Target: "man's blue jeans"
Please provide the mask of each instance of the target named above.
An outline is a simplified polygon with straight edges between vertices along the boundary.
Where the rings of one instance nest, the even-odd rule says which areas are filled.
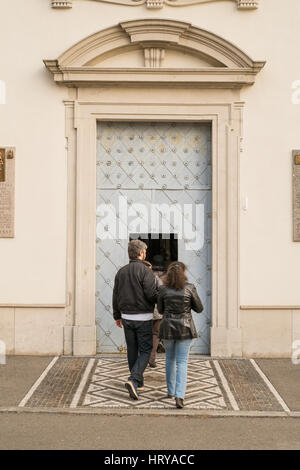
[[[127,347],[127,355],[130,374],[129,380],[134,381],[138,387],[143,386],[144,382],[143,374],[148,364],[153,345],[152,326],[152,320],[146,321],[138,321],[122,319]]]
[[[184,399],[186,389],[187,373],[188,360],[190,347],[193,339],[176,340],[168,340],[164,339],[163,342],[165,347],[166,355],[166,378],[167,384],[168,394],[174,396],[178,398]]]

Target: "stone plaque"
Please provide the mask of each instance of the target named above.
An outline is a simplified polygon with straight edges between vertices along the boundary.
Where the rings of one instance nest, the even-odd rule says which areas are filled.
[[[0,150],[0,238],[10,238],[14,237],[14,197],[15,175],[15,149],[10,147],[2,147]]]
[[[300,242],[300,150],[294,150],[292,155],[293,161],[293,238],[295,242]]]
[[[5,180],[5,148],[0,148],[0,182],[4,182]]]

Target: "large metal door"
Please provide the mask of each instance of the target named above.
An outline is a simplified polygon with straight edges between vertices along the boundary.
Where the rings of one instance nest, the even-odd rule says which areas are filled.
[[[112,292],[115,274],[119,268],[128,262],[127,249],[129,233],[175,233],[178,237],[178,259],[186,264],[189,281],[194,283],[204,306],[204,311],[200,314],[192,313],[200,337],[193,342],[192,353],[210,354],[211,284],[211,128],[209,123],[174,123],[100,122],[97,131],[97,226],[96,249],[96,302],[97,348],[98,352],[116,352],[124,350],[126,346],[123,331],[116,327],[112,314]]]

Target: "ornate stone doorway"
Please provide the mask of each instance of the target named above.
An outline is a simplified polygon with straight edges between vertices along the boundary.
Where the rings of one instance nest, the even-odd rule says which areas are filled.
[[[46,67],[53,73],[55,81],[66,87],[66,136],[68,140],[68,268],[67,277],[70,302],[68,324],[65,328],[66,344],[72,344],[72,353],[76,355],[96,354],[95,264],[96,200],[97,122],[159,122],[211,123],[212,208],[211,213],[212,232],[211,309],[210,348],[212,356],[242,356],[239,312],[239,161],[242,142],[243,106],[240,97],[240,88],[254,84],[257,73],[264,67],[264,62],[256,62],[234,45],[214,34],[183,22],[160,19],[148,19],[126,22],[95,34],[79,42],[55,60],[45,60]],[[157,60],[148,60],[154,49]]]

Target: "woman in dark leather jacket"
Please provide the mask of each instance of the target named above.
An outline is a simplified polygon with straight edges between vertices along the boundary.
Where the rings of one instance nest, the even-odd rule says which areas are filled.
[[[157,304],[158,311],[164,316],[160,328],[159,337],[163,340],[166,352],[166,379],[169,399],[175,397],[176,408],[183,408],[183,403],[186,387],[187,370],[189,351],[193,339],[198,337],[191,312],[191,310],[200,313],[203,309],[202,303],[193,284],[187,282],[187,278],[185,273],[186,267],[183,262],[174,262],[170,264],[164,279],[164,283],[159,289]]]

